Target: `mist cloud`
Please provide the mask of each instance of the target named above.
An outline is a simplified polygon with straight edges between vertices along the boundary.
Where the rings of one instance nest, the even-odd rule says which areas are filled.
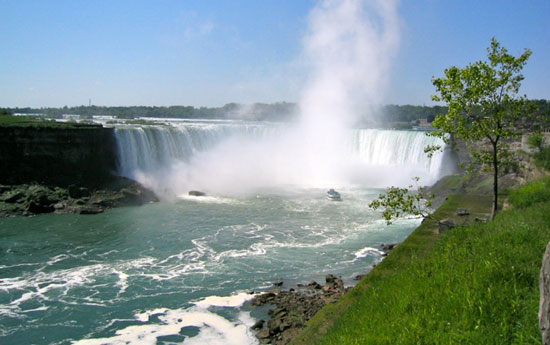
[[[164,180],[184,192],[190,188],[200,188],[216,193],[246,192],[266,188],[292,185],[326,187],[346,185],[359,176],[361,171],[356,152],[350,149],[350,128],[366,111],[372,111],[381,101],[388,84],[390,67],[399,45],[399,18],[397,12],[397,0],[325,0],[318,3],[312,10],[308,18],[308,27],[304,37],[302,57],[307,66],[307,81],[301,93],[299,123],[274,137],[256,139],[233,137],[210,150],[197,154],[191,162],[177,166]],[[362,177],[371,180],[377,179],[375,169],[370,169]]]

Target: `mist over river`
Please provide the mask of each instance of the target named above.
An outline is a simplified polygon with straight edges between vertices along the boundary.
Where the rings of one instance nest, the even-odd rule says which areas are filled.
[[[381,193],[380,179],[410,180],[409,174],[421,173],[429,181],[436,180],[441,171],[442,155],[429,159],[423,154],[423,146],[434,141],[420,132],[370,130],[351,130],[340,155],[355,162],[308,180],[301,165],[279,170],[280,175],[263,173],[248,184],[244,183],[269,165],[270,158],[277,159],[275,150],[260,162],[245,143],[254,142],[265,151],[273,138],[285,135],[286,125],[264,123],[195,121],[173,121],[168,125],[135,126],[117,125],[116,132],[119,147],[120,173],[138,179],[165,196],[165,201],[144,206],[114,209],[98,215],[49,215],[0,219],[0,344],[257,344],[250,327],[257,318],[266,318],[265,310],[248,307],[249,292],[269,289],[273,281],[283,279],[286,287],[312,280],[322,281],[327,273],[340,275],[348,285],[356,275],[366,273],[382,259],[381,244],[401,242],[419,223],[419,219],[401,219],[390,226],[386,226],[379,213],[368,209],[367,204]],[[343,202],[327,200],[325,191],[333,186],[342,194]],[[207,197],[187,196],[190,187],[207,191]],[[246,177],[235,184],[227,183],[238,174]],[[350,175],[351,168],[371,173]],[[219,164],[211,166],[216,156]],[[238,154],[228,158],[237,149]]]

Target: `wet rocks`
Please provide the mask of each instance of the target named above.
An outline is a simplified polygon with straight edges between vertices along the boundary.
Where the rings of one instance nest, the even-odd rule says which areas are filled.
[[[128,179],[120,178],[115,185],[107,186],[101,189],[89,190],[88,188],[72,185],[66,188],[36,184],[28,184],[8,186],[0,186],[0,217],[15,216],[19,215],[28,216],[45,213],[61,213],[94,214],[100,213],[109,208],[124,206],[140,205],[158,200],[153,193],[136,182]]]
[[[398,245],[397,243],[392,243],[390,244],[383,244],[381,245],[381,249],[384,254],[381,256],[387,256],[391,251],[395,249]]]
[[[277,280],[273,282],[272,283],[273,286],[277,286],[278,287],[282,286],[284,282],[282,281],[284,280],[280,279],[278,280]]]
[[[261,330],[263,327],[265,322],[266,321],[261,319],[257,321],[256,321],[252,327],[251,325],[251,329],[254,330]]]
[[[90,192],[87,188],[83,187],[79,187],[75,185],[70,185],[68,188],[68,193],[71,198],[77,199],[85,197],[90,197]]]
[[[330,274],[325,277],[325,286],[313,281],[305,285],[298,284],[298,289],[282,290],[272,290],[259,295],[252,300],[251,305],[255,306],[268,305],[275,306],[268,312],[270,319],[265,323],[257,323],[252,327],[259,330],[256,335],[261,344],[268,344],[279,345],[288,344],[305,326],[307,322],[324,306],[329,303],[334,303],[346,293],[348,289],[345,288],[342,280],[334,275]]]

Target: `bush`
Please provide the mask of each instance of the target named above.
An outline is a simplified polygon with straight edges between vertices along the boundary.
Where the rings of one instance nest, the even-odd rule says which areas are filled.
[[[543,134],[539,132],[536,132],[529,136],[527,140],[527,144],[530,148],[538,150],[538,152],[541,152],[546,145],[545,144],[545,138]]]
[[[519,189],[514,191],[510,194],[509,201],[514,207],[519,208],[523,208],[528,207],[536,203],[550,201],[550,176],[542,179],[532,182],[523,187]]]
[[[547,170],[550,170],[550,147],[545,147],[540,150],[540,151],[535,153],[534,156],[536,165]]]

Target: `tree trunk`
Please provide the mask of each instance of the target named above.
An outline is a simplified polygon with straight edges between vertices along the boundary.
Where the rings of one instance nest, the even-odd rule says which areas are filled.
[[[493,204],[491,216],[491,221],[495,218],[498,208],[498,161],[497,142],[499,141],[496,141],[492,143],[493,149],[493,174],[494,172],[493,181]]]

